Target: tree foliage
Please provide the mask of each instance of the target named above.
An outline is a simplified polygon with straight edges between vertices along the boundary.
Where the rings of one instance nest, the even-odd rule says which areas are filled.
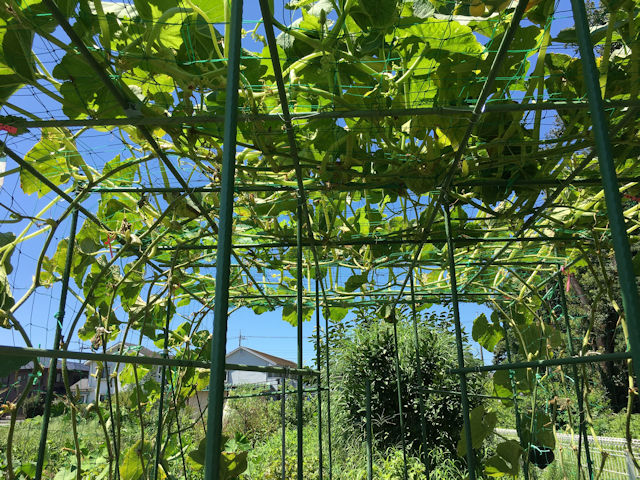
[[[459,390],[459,379],[447,371],[457,365],[455,336],[451,330],[451,319],[440,321],[428,314],[422,314],[418,320],[418,361],[416,354],[414,329],[406,314],[400,314],[396,324],[397,332],[401,393],[404,425],[405,431],[401,430],[399,414],[394,326],[378,316],[374,310],[358,310],[360,322],[352,329],[335,338],[332,345],[331,368],[337,390],[337,410],[342,422],[335,422],[342,435],[364,439],[366,402],[366,382],[370,382],[373,433],[375,445],[379,449],[400,445],[403,436],[412,454],[444,449],[454,455],[462,426],[462,413],[458,397],[451,393]],[[481,391],[483,380],[481,375],[471,379],[469,388],[472,393]],[[422,418],[427,425],[426,444],[422,445],[421,430]],[[478,364],[467,350],[465,357],[468,365]],[[421,415],[419,403],[421,397],[424,405],[424,419]],[[479,400],[472,397],[470,405],[479,405]],[[424,389],[438,390],[429,392]]]

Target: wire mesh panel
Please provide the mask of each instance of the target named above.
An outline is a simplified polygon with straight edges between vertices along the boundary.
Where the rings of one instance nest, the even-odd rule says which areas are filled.
[[[640,470],[635,466],[627,449],[627,440],[623,438],[605,437],[597,437],[587,436],[588,440],[592,447],[593,462],[598,472],[599,478],[610,480],[624,480],[637,478],[640,474]],[[562,460],[558,462],[561,466],[556,465],[555,469],[573,477],[578,477],[578,464],[577,460],[578,440],[575,435],[557,434],[558,444],[556,448],[556,455],[562,456]],[[510,437],[517,437],[517,431],[505,429],[495,429],[498,433]],[[631,440],[632,447],[635,451],[640,445],[637,440]],[[582,466],[586,465],[586,458],[583,451],[581,461]]]

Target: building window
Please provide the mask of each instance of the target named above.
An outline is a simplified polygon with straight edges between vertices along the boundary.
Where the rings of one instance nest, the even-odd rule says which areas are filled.
[[[56,382],[61,382],[62,380],[62,374],[60,373],[58,373],[56,377]]]

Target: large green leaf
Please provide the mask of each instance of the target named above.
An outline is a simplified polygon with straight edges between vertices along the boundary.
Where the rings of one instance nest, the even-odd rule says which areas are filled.
[[[130,447],[125,453],[121,461],[119,469],[120,477],[123,480],[137,480],[141,478],[144,472],[143,463],[143,450],[141,440],[138,440],[135,444]]]
[[[219,480],[229,480],[237,478],[246,470],[248,466],[247,459],[248,451],[234,452],[229,452],[223,451],[221,454],[220,471]]]
[[[476,318],[473,323],[472,334],[472,338],[476,341],[483,347],[492,353],[496,345],[504,336],[504,331],[497,317],[491,316],[492,323],[489,323],[485,315],[486,314],[482,314]]]
[[[135,383],[136,375],[140,383],[152,368],[146,366],[140,365],[127,364],[119,374],[119,378],[120,382],[124,385],[131,384]]]
[[[108,88],[102,82],[96,81],[96,75],[80,54],[69,52],[62,59],[60,63],[53,68],[52,75],[56,78],[64,81],[60,88],[60,92],[64,100],[62,107],[65,114],[72,118],[76,118],[92,114],[100,114],[106,117],[125,114],[120,105]],[[99,58],[95,59],[99,62],[103,60]]]
[[[0,69],[0,73],[7,74],[15,73],[26,81],[34,81],[34,58],[31,51],[33,41],[34,33],[18,23],[10,22],[6,27],[6,33],[4,33],[2,40],[2,62],[7,67]]]
[[[485,473],[492,477],[501,477],[506,476],[517,477],[519,470],[519,461],[523,451],[519,443],[514,440],[507,440],[497,445],[496,450],[496,454],[492,456],[485,461]]]
[[[2,354],[0,357],[0,378],[8,377],[9,374],[20,369],[21,367],[34,360],[34,358],[24,357],[18,357],[7,355]],[[0,326],[2,326],[1,319],[0,320]]]
[[[236,478],[246,470],[247,466],[247,451],[234,452],[226,451],[220,452],[221,458],[219,476],[220,480],[230,480]],[[204,465],[205,461],[205,455],[207,438],[203,438],[199,443],[197,448],[189,452],[188,457],[191,463],[198,467]],[[227,448],[228,437],[223,436],[222,439],[223,448]]]
[[[470,414],[470,419],[472,446],[475,449],[480,448],[485,440],[493,431],[497,422],[497,414],[491,411],[487,411],[483,405],[479,405],[472,410]],[[460,440],[458,441],[457,450],[459,456],[465,456],[467,451],[466,440],[466,432],[464,428],[463,429]]]
[[[507,398],[513,397],[512,380],[515,382],[515,387],[516,393],[529,393],[531,390],[531,382],[529,376],[531,370],[523,369],[517,369],[512,373],[507,370],[502,370],[496,371],[493,377],[494,392],[496,396]]]
[[[427,18],[426,21],[401,30],[405,35],[404,42],[416,41],[427,44],[429,48],[426,50],[425,55],[438,60],[444,55],[461,54],[468,56],[478,57],[484,52],[484,48],[474,35],[472,30],[469,26],[461,24],[455,21],[445,22],[439,19],[431,18]]]
[[[297,315],[297,309],[296,305],[287,305],[283,307],[283,320],[287,322],[293,326],[297,326],[298,322]],[[303,323],[310,320],[314,310],[311,308],[303,307],[302,312],[302,317]]]
[[[68,132],[62,129],[54,128],[43,128],[40,141],[33,146],[25,155],[24,160],[29,163],[41,174],[54,184],[58,186],[67,183],[71,177],[71,168],[79,162],[79,155],[75,147],[67,138]],[[37,193],[40,198],[52,190],[26,169],[21,169],[20,174],[22,189],[27,194]]]
[[[365,272],[365,274],[359,274],[353,275],[346,280],[344,288],[348,292],[352,292],[356,290],[361,287],[368,282],[368,276]]]
[[[8,329],[8,319],[5,315],[4,311],[8,310],[15,305],[15,301],[12,294],[7,275],[4,271],[0,269],[0,326]]]
[[[550,416],[542,410],[536,409],[533,415],[533,429],[529,430],[532,423],[532,416],[531,412],[526,412],[522,418],[522,441],[525,445],[530,443],[539,447],[547,447],[553,450],[556,444],[553,426],[553,422]]]

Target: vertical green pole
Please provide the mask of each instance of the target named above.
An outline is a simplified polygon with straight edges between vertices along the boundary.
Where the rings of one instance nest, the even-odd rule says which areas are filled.
[[[571,0],[575,24],[587,93],[590,104],[592,123],[606,203],[618,271],[624,309],[628,325],[630,346],[633,365],[637,381],[640,382],[640,300],[638,296],[636,281],[622,207],[616,174],[611,143],[608,132],[608,124],[604,110],[599,81],[599,74],[595,61],[584,0]]]
[[[297,283],[296,287],[297,293],[297,362],[298,369],[303,367],[303,333],[302,329],[303,317],[303,261],[302,238],[302,197],[298,195],[297,217],[296,228],[297,260]],[[303,414],[303,379],[302,375],[297,375],[297,410],[296,414],[297,420],[297,476],[298,480],[303,480]]]
[[[225,26],[231,30],[230,38],[225,107],[225,117],[223,139],[223,151],[221,181],[219,226],[218,231],[214,316],[208,408],[207,428],[207,440],[205,456],[205,480],[217,480],[219,477],[222,434],[222,420],[224,401],[225,357],[226,353],[227,319],[229,296],[230,259],[232,248],[233,209],[238,104],[238,89],[240,66],[242,15],[242,0],[231,0],[231,14],[230,25]]]
[[[372,440],[371,403],[371,382],[370,378],[366,378],[365,381],[366,414],[365,424],[366,434],[366,444],[367,466],[367,479],[372,480],[373,478]]]
[[[449,275],[451,284],[451,295],[455,327],[455,331],[457,348],[457,357],[459,368],[464,368],[464,352],[457,289],[457,284],[455,267],[454,244],[452,237],[448,196],[445,195],[444,207],[445,231],[447,239],[449,271]],[[469,410],[469,403],[467,389],[467,381],[465,373],[460,373],[460,386],[466,449],[466,455],[468,464],[469,480],[475,480],[476,476],[475,469],[475,461],[472,440]]]
[[[528,447],[522,444],[523,433],[521,426],[521,419],[519,411],[515,377],[515,370],[508,370],[509,374],[513,398],[516,430],[523,450],[527,451]],[[508,326],[506,320],[503,324],[505,345],[508,363],[512,363],[512,359],[508,334]],[[527,458],[523,463],[523,470],[524,480],[529,480],[529,463]]]
[[[78,216],[78,210],[74,209],[72,212],[70,232],[66,254],[65,267],[62,279],[61,293],[58,312],[55,316],[56,320],[56,329],[55,329],[53,350],[59,350],[62,337],[62,329],[65,312],[67,295],[68,291],[71,267],[73,259],[73,254]],[[35,479],[40,480],[42,476],[50,414],[54,385],[57,372],[57,358],[52,356],[49,366],[47,385],[40,437],[36,466]]]
[[[153,479],[157,480],[160,462],[162,447],[163,414],[164,400],[164,394],[166,385],[166,367],[164,364],[161,368],[161,383],[159,403],[156,440],[154,474]],[[168,345],[169,327],[171,315],[171,275],[170,273],[168,281],[167,306],[164,333],[162,357],[164,358],[168,358]],[[172,270],[175,263],[175,255],[172,264]],[[136,368],[135,364],[132,368]]]
[[[282,421],[281,430],[281,480],[287,480],[286,477],[286,382],[287,376],[286,371],[282,379],[281,411],[281,423]]]
[[[328,466],[329,480],[332,480],[332,436],[331,427],[332,423],[331,406],[330,367],[330,348],[329,341],[330,343],[329,323],[330,311],[328,306],[326,306],[323,314],[325,322],[325,357],[326,375],[327,397],[327,429],[328,451]]]
[[[317,378],[318,384],[317,392],[318,412],[318,431],[319,453],[319,479],[323,480],[323,442],[322,419],[322,377],[320,373]],[[316,361],[318,371],[321,371],[321,355],[320,332],[320,323],[319,280],[320,272],[316,272],[315,281],[315,303],[316,325]]]
[[[397,324],[398,320],[395,316],[393,326],[395,358],[396,381],[398,404],[399,420],[401,439],[401,443],[403,455],[403,462],[404,466],[403,475],[404,480],[408,480],[407,463],[407,457],[405,433],[404,418],[403,412],[401,384],[401,375],[399,357],[399,351],[397,333]]]
[[[590,451],[588,437],[585,425],[584,410],[583,406],[582,389],[579,384],[578,369],[574,364],[572,368],[574,379],[574,383],[579,413],[579,435],[584,436],[585,456],[587,462],[587,466],[590,480],[594,478],[593,466]],[[562,313],[565,323],[567,338],[568,349],[571,356],[575,356],[572,333],[563,282],[562,271],[559,270],[557,283],[560,296]],[[579,447],[577,459],[578,459],[578,472],[581,472],[581,452]]]
[[[427,446],[427,437],[426,416],[424,404],[422,387],[425,387],[421,367],[420,344],[419,339],[417,313],[415,301],[415,290],[413,274],[413,267],[409,272],[411,299],[411,303],[414,337],[414,342],[416,362],[416,370],[418,377],[418,383],[421,388],[418,392],[418,400],[420,417],[422,448],[422,460],[425,467],[427,480],[430,475],[430,469],[428,455],[426,450]]]

